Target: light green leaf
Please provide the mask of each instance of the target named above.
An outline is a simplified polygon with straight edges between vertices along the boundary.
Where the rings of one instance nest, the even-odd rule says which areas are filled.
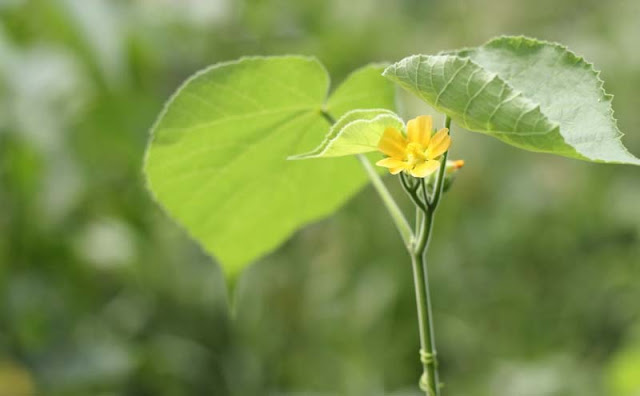
[[[289,154],[311,150],[327,133],[330,125],[322,115],[322,110],[337,118],[354,107],[394,109],[393,84],[380,76],[382,66],[368,66],[352,74],[325,103],[329,78],[323,66],[313,58],[286,56],[282,57],[253,57],[216,65],[198,73],[183,84],[169,101],[153,128],[145,165],[148,184],[156,199],[207,251],[218,259],[227,275],[233,277],[250,262],[274,249],[302,225],[329,215],[343,204],[369,180],[355,158],[341,158],[330,161],[286,161]]]
[[[395,109],[395,85],[390,83],[387,79],[380,77],[387,64],[370,64],[359,69],[355,72],[351,74],[343,84],[339,85],[328,99],[326,107],[330,114],[336,119],[348,112],[355,109]]]
[[[598,162],[623,163],[640,165],[640,160],[629,153],[620,141],[622,134],[618,129],[611,109],[611,96],[604,93],[603,84],[592,65],[560,45],[523,37],[500,37],[478,48],[451,52],[433,56],[419,55],[406,58],[386,69],[384,75],[420,97],[437,109],[447,114],[457,123],[467,129],[488,134],[520,148]]]
[[[377,146],[385,129],[391,127],[401,131],[404,126],[403,121],[394,113],[390,111],[382,109],[375,109],[373,110],[354,110],[347,113],[337,121],[331,128],[324,141],[315,149],[308,153],[289,157],[289,159],[301,159],[344,156],[377,151]]]

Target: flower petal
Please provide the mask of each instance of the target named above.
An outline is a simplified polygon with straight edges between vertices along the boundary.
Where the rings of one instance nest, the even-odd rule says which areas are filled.
[[[405,162],[395,158],[385,158],[375,163],[376,165],[383,167],[389,168],[391,174],[395,175],[409,168],[409,165]]]
[[[431,145],[436,145],[440,144],[445,137],[449,136],[448,132],[449,132],[448,128],[443,128],[439,130],[438,130],[433,136],[431,140]]]
[[[403,168],[407,166],[406,162],[403,161],[396,158],[394,158],[388,157],[383,159],[376,162],[376,165],[379,166],[389,168],[394,168],[401,167]]]
[[[427,155],[429,159],[434,159],[445,153],[449,148],[451,144],[451,139],[448,133],[448,128],[443,128],[436,133],[431,140],[430,144],[427,151]]]
[[[440,162],[433,160],[429,160],[415,166],[414,168],[409,171],[411,175],[417,178],[423,178],[430,175],[440,167]]]
[[[427,115],[422,115],[424,116],[419,116],[407,122],[407,133],[409,142],[418,143],[423,147],[427,147],[429,143],[431,137],[432,127],[433,122],[432,117]]]
[[[405,152],[405,148],[407,144],[405,139],[401,132],[394,128],[386,128],[378,144],[379,150],[390,157],[394,157],[399,159],[404,158]]]
[[[384,158],[377,162],[376,161],[376,165],[381,166],[388,168],[392,175],[396,175],[404,170],[409,169],[409,164],[396,158]]]

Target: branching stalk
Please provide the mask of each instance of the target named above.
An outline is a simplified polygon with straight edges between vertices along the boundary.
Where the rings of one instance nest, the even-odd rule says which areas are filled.
[[[423,374],[420,380],[420,386],[427,396],[441,396],[441,386],[439,378],[431,302],[429,287],[426,255],[432,233],[435,213],[442,197],[448,152],[444,152],[434,185],[432,196],[430,196],[425,179],[423,178],[413,183],[401,172],[400,179],[402,187],[416,206],[415,233],[410,226],[405,217],[378,174],[367,158],[361,154],[357,156],[378,194],[381,198],[402,238],[411,257],[418,317],[420,341],[420,360],[423,366]],[[322,111],[322,116],[331,124],[335,124],[335,120],[327,111]],[[451,119],[447,115],[445,121],[445,127],[450,129]]]
[[[434,187],[433,197],[429,197],[426,180],[420,179],[420,196],[417,190],[413,191],[407,190],[408,194],[417,207],[423,210],[423,215],[416,215],[416,224],[420,224],[415,247],[410,251],[412,262],[417,304],[421,346],[420,359],[423,365],[423,374],[420,380],[420,386],[427,396],[441,396],[441,385],[439,379],[437,355],[435,343],[435,336],[429,286],[426,254],[432,234],[435,213],[442,196],[445,177],[446,163],[448,152],[444,152]],[[447,115],[445,122],[445,127],[450,128],[451,120]]]

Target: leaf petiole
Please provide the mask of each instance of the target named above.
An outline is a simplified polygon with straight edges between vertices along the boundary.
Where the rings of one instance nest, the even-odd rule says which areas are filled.
[[[356,156],[362,165],[376,191],[382,200],[395,225],[399,232],[405,246],[410,250],[413,245],[415,240],[415,236],[409,224],[401,210],[379,175],[373,167],[368,159],[362,154],[357,154]],[[324,110],[321,110],[320,113],[327,121],[331,125],[335,124],[336,120],[331,114]]]

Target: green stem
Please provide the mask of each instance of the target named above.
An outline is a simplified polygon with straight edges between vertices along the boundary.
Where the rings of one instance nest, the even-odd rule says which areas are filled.
[[[367,158],[363,154],[358,154],[357,157],[368,175],[374,187],[381,198],[391,216],[394,223],[400,234],[405,245],[408,249],[412,246],[414,238],[413,232],[410,226],[396,202],[393,198],[380,177]]]
[[[420,358],[423,365],[423,375],[420,381],[421,389],[425,391],[427,396],[441,396],[439,377],[431,301],[428,279],[427,260],[426,256],[433,229],[435,213],[442,197],[448,152],[444,153],[434,188],[433,197],[430,201],[427,193],[425,180],[421,179],[421,187],[423,194],[423,199],[427,204],[423,216],[417,217],[416,221],[422,220],[415,249],[411,252],[412,258],[417,303],[421,345]],[[451,119],[446,115],[445,122],[445,127],[450,129]],[[418,283],[422,283],[422,287],[418,287]]]
[[[424,262],[423,256],[418,254],[412,254],[411,257],[417,308],[420,340],[420,359],[423,365],[423,374],[420,380],[420,388],[425,391],[427,396],[432,396],[439,395],[438,376],[435,357],[435,347],[431,310],[428,282],[426,274],[423,270]]]
[[[442,195],[444,183],[446,164],[448,157],[448,151],[443,154],[442,160],[435,185],[435,189],[433,198],[430,203],[431,206],[436,207],[438,204]],[[449,129],[449,134],[451,133],[450,129],[451,125],[451,118],[448,116],[446,116],[445,121],[445,128]]]
[[[420,358],[423,365],[423,375],[420,381],[421,389],[425,391],[427,396],[440,396],[440,388],[434,327],[431,301],[428,278],[427,263],[426,253],[432,233],[435,210],[435,206],[430,206],[421,218],[422,220],[420,234],[415,249],[411,255],[414,268],[414,277],[417,277],[422,284],[421,288],[416,287],[416,298],[421,301],[418,302],[418,311],[420,326],[420,337],[421,343]]]
[[[419,235],[419,234],[423,220],[424,212],[421,208],[416,206],[415,221],[414,233],[415,235]]]
[[[418,308],[419,312],[423,311],[421,319],[419,316],[420,329],[421,335],[420,339],[421,343],[420,357],[423,367],[423,374],[420,380],[420,388],[425,391],[427,396],[440,396],[440,387],[437,356],[435,341],[433,319],[428,278],[427,274],[424,270],[426,263],[424,256],[418,255],[413,255],[412,260],[414,268],[414,277],[419,272],[419,280],[414,283],[422,282],[422,286],[420,290],[416,289],[416,297],[422,300]]]

